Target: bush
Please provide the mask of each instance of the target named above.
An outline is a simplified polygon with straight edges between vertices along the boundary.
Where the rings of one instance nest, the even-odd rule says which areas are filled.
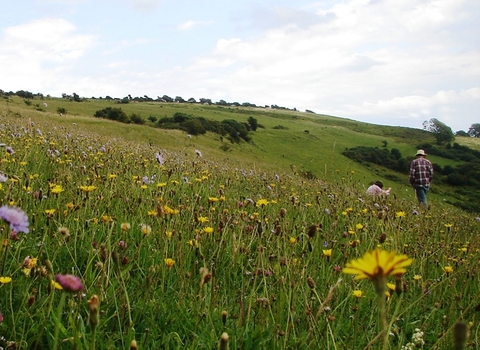
[[[129,123],[130,122],[129,118],[126,114],[121,108],[117,108],[107,107],[107,108],[100,110],[99,110],[95,112],[94,117],[107,119],[121,122],[125,123]]]
[[[129,118],[130,118],[131,122],[141,125],[145,124],[145,120],[139,115],[135,113],[132,113]]]

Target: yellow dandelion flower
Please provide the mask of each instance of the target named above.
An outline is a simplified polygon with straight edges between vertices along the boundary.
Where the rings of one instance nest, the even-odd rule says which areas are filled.
[[[149,210],[148,212],[148,216],[153,216],[151,217],[157,216],[158,213],[157,210]]]
[[[444,225],[446,228],[450,228],[453,227],[453,224],[447,223],[448,224],[444,224]]]
[[[362,230],[364,227],[361,223],[357,223],[359,224],[356,224],[355,228],[358,230]]]
[[[354,290],[352,294],[353,294],[353,296],[357,298],[361,298],[363,296],[363,292],[360,290]]]
[[[50,189],[51,193],[56,194],[58,194],[64,191],[62,186],[60,185],[55,185]]]
[[[167,231],[166,230],[165,235],[167,238],[171,238],[173,235],[173,231]]]
[[[164,182],[160,183],[157,183],[156,187],[157,186],[159,188],[160,188],[164,187],[168,184]]]
[[[94,190],[98,188],[97,187],[92,185],[81,185],[83,186],[79,186],[79,189],[84,192],[86,193],[94,191]]]
[[[46,215],[51,217],[52,216],[53,216],[56,210],[57,209],[48,209],[44,211],[46,212],[45,213]]]
[[[175,260],[171,258],[166,258],[165,260],[164,258],[165,265],[169,268],[170,268],[175,264]]]
[[[57,282],[53,280],[51,280],[51,284],[53,288],[54,286],[54,289],[59,290],[63,290],[63,287]]]
[[[414,275],[413,278],[415,280],[421,280],[422,278],[422,276],[417,274],[418,275]]]
[[[400,212],[396,212],[396,217],[399,218],[407,216],[405,215],[407,214],[403,211],[398,211]]]
[[[323,255],[327,257],[331,257],[332,253],[332,249],[326,249],[328,250],[323,250]]]
[[[205,223],[209,222],[209,219],[206,217],[201,216],[197,218],[198,222],[203,223]]]
[[[194,239],[190,240],[187,242],[190,246],[192,246],[198,247],[198,241]]]
[[[343,270],[343,273],[356,275],[355,280],[366,279],[370,279],[374,284],[377,293],[384,290],[385,282],[386,278],[390,276],[398,276],[406,273],[406,267],[411,265],[414,259],[410,259],[405,255],[378,249],[368,252],[361,258],[349,262]]]
[[[6,284],[11,282],[12,280],[12,278],[10,277],[2,277],[4,276],[0,277],[0,283],[2,284]]]
[[[297,238],[295,237],[291,237],[290,236],[289,241],[291,244],[295,244],[297,242]]]
[[[396,285],[391,283],[387,283],[387,288],[391,290],[391,291],[395,291],[396,287]]]
[[[121,226],[120,225],[122,231],[126,231],[130,229],[131,225],[128,223],[122,223]]]
[[[214,232],[214,228],[210,227],[206,227],[201,231],[204,233],[210,234]]]
[[[445,273],[447,274],[452,273],[454,269],[453,268],[452,266],[444,266],[444,268],[443,268]]]
[[[256,203],[256,207],[262,207],[267,205],[268,203],[269,205],[269,201],[265,199],[259,199]]]

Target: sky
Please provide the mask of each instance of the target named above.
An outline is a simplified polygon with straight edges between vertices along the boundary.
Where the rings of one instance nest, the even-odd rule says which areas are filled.
[[[0,14],[0,90],[9,91],[24,90],[56,97],[76,93],[82,97],[103,97],[148,96],[155,99],[159,96],[190,98],[255,104],[259,106],[273,105],[310,111],[377,124],[421,128],[424,121],[435,118],[452,128],[453,132],[469,129],[472,124],[480,122],[480,0],[470,0],[167,0],[23,0],[2,2]]]

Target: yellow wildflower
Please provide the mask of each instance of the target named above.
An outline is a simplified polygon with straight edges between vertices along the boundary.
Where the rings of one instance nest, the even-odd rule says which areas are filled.
[[[165,265],[169,268],[170,268],[175,264],[175,260],[174,260],[171,258],[166,258],[165,260],[164,258]]]
[[[0,283],[2,284],[6,284],[11,282],[12,280],[12,278],[10,277],[0,277]]]

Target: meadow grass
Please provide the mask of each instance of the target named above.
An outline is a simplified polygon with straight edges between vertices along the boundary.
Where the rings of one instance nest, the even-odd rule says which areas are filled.
[[[137,126],[103,123],[80,116],[61,118],[35,113],[28,114],[11,106],[1,114],[0,169],[8,179],[0,184],[1,205],[19,207],[28,215],[30,233],[13,232],[7,222],[1,222],[0,285],[0,346],[21,349],[98,349],[129,348],[133,340],[140,349],[217,349],[222,333],[228,334],[228,346],[233,349],[350,349],[381,348],[377,296],[370,280],[357,281],[341,272],[347,263],[378,247],[407,255],[414,260],[399,284],[392,276],[385,299],[389,324],[388,349],[400,349],[412,341],[412,336],[422,330],[425,349],[452,349],[454,326],[460,322],[469,327],[469,344],[478,344],[480,294],[478,276],[480,219],[434,200],[429,212],[417,207],[411,196],[392,195],[386,198],[365,197],[365,181],[360,181],[354,163],[348,171],[335,168],[336,154],[331,149],[330,158],[321,160],[329,166],[322,179],[306,179],[287,165],[264,162],[258,153],[244,158],[235,158],[235,152],[247,152],[239,144],[230,155],[179,133],[165,133],[163,141],[157,138],[164,131]],[[65,273],[80,277],[84,290],[70,293],[59,288],[54,276]],[[92,296],[99,297],[98,325],[92,307]],[[269,150],[260,137],[255,143],[269,158]],[[313,136],[299,133],[299,144]],[[163,157],[163,165],[156,160],[156,151]],[[277,152],[288,153],[288,147]]]

